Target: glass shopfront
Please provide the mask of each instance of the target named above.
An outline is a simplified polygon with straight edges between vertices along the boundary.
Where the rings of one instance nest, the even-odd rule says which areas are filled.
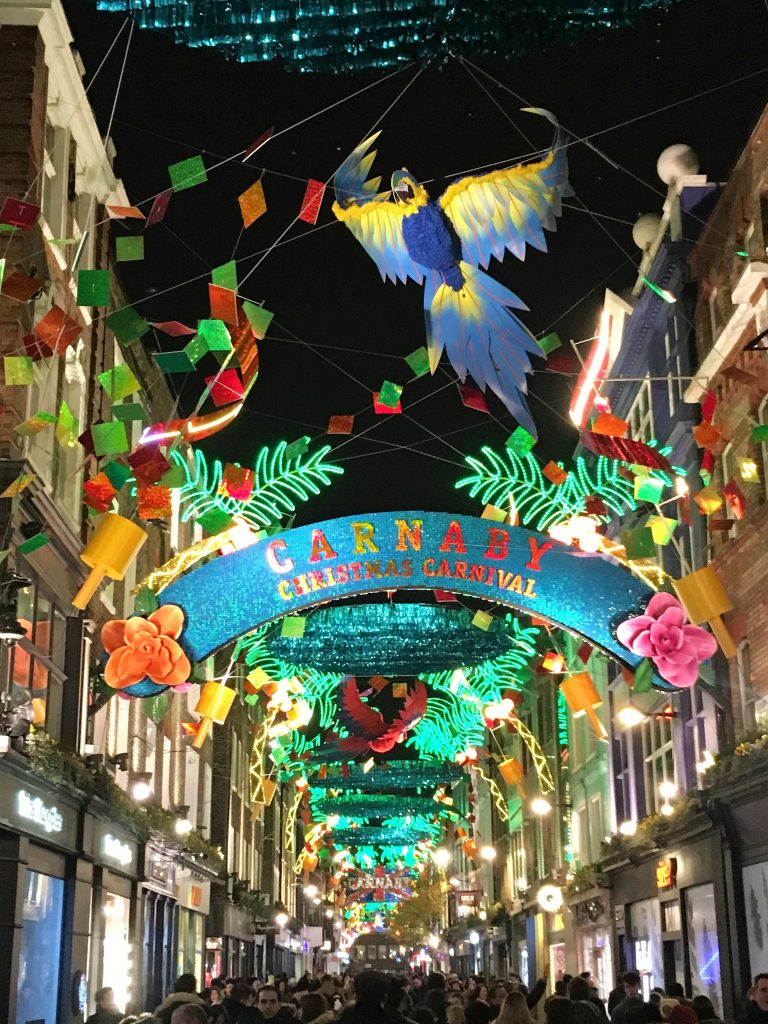
[[[23,927],[19,960],[16,1024],[55,1024],[57,1017],[57,1007],[60,977],[65,883],[63,879],[53,877],[31,870],[26,870],[23,905]]]
[[[608,926],[579,930],[579,971],[590,971],[595,980],[599,995],[603,1000],[607,1000],[609,995],[615,984],[611,942],[611,930]]]
[[[750,965],[750,974],[753,978],[758,973],[765,971],[768,960],[768,862],[763,862],[743,867],[743,887],[745,904]]]
[[[130,916],[131,902],[128,898],[109,892],[104,895],[103,908],[102,969],[102,986],[113,988],[115,1004],[121,1009],[125,1008],[132,996],[132,946],[130,940]]]
[[[204,917],[197,913],[180,907],[178,925],[178,953],[177,974],[190,973],[197,979],[203,978]]]
[[[714,886],[710,883],[689,888],[684,891],[686,914],[687,947],[688,951],[692,996],[703,995],[709,997],[718,1015],[722,1014],[722,993],[719,946],[716,919]]]
[[[664,966],[661,933],[661,918],[659,899],[652,899],[630,904],[630,923],[634,957],[634,968],[640,974],[642,981],[643,997],[647,1002],[653,987],[664,987]]]

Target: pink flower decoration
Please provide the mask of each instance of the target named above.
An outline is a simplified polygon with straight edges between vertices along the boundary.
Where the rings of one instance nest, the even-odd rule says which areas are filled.
[[[649,658],[655,665],[661,677],[675,686],[683,688],[692,687],[698,678],[700,664],[712,656],[717,648],[717,640],[703,628],[687,623],[684,609],[678,599],[667,593],[656,593],[649,602],[645,614],[631,618],[620,624],[617,629],[618,640],[636,655]]]

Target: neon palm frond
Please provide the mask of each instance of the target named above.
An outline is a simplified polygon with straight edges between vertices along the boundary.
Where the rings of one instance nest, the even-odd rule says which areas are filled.
[[[543,476],[537,457],[530,453],[522,457],[507,448],[502,456],[486,445],[481,450],[482,457],[466,456],[465,460],[474,472],[456,481],[455,488],[467,488],[471,497],[476,498],[483,504],[493,504],[506,509],[512,500],[523,525],[533,529],[544,530],[556,523],[584,512],[586,497],[598,496],[613,514],[623,514],[636,508],[633,484],[620,475],[622,463],[600,456],[589,462],[582,456],[576,457],[566,480],[559,487]],[[600,517],[606,522],[609,516]]]
[[[254,465],[255,480],[253,492],[247,500],[240,500],[229,497],[223,487],[223,467],[221,461],[214,459],[210,464],[200,449],[195,449],[192,465],[180,452],[173,452],[172,457],[175,464],[183,469],[185,477],[180,493],[183,522],[216,510],[240,517],[254,527],[261,528],[275,523],[296,510],[297,503],[306,501],[320,493],[321,487],[331,485],[333,476],[342,474],[344,469],[326,460],[331,446],[324,446],[311,454],[305,453],[286,455],[287,443],[282,441],[273,449],[264,446],[257,455]]]

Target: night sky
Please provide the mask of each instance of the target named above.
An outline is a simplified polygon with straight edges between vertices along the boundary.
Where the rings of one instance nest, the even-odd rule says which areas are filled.
[[[511,125],[462,65],[448,58],[424,68],[400,99],[398,95],[420,69],[410,68],[273,141],[246,164],[234,161],[210,173],[208,183],[174,196],[165,224],[147,232],[145,262],[119,265],[123,287],[146,318],[191,323],[207,315],[210,269],[237,256],[242,294],[274,311],[275,320],[260,348],[261,374],[238,421],[202,446],[224,460],[249,463],[260,446],[309,434],[321,444],[330,415],[355,413],[357,439],[333,438],[346,475],[312,503],[303,520],[377,510],[417,508],[478,512],[477,503],[452,487],[464,469],[463,458],[487,443],[500,449],[516,424],[496,398],[489,394],[490,416],[463,407],[447,360],[436,375],[413,380],[403,357],[425,343],[420,286],[383,284],[372,261],[331,212],[328,192],[316,228],[299,223],[245,281],[245,276],[298,213],[307,178],[327,179],[387,109],[373,173],[385,176],[405,164],[437,196],[451,179],[475,168],[529,156],[532,148],[515,125],[544,150],[552,137],[547,122],[518,112],[525,103],[478,75],[513,121]],[[581,143],[570,148],[571,180],[580,203],[602,215],[598,223],[580,209],[566,209],[545,255],[531,250],[523,264],[511,256],[488,269],[531,306],[522,317],[535,334],[557,329],[564,341],[592,337],[605,285],[622,292],[634,283],[639,252],[631,240],[631,225],[640,213],[660,211],[664,193],[654,167],[660,150],[674,142],[692,144],[709,179],[726,179],[766,101],[768,72],[648,117],[641,116],[764,68],[768,13],[763,0],[689,0],[666,12],[651,12],[632,30],[593,36],[512,62],[482,58],[476,63],[533,105],[549,108],[578,137],[605,130],[594,142],[627,171],[617,171]],[[384,76],[304,76],[267,66],[233,64],[217,54],[179,48],[158,34],[134,31],[112,133],[118,152],[116,168],[135,204],[169,187],[167,165],[201,152],[208,167],[246,147],[271,124],[281,130]],[[565,418],[572,378],[552,373],[539,360],[530,383],[530,405],[541,435],[535,452],[544,460],[569,457],[577,436]],[[89,81],[125,17],[94,13],[88,0],[64,0]],[[109,122],[127,29],[89,94],[103,131]],[[237,196],[258,178],[262,161],[268,212],[242,236]],[[375,417],[370,397],[385,378],[405,385],[402,416]],[[183,391],[187,410],[203,387],[202,374]],[[149,334],[143,344],[175,348],[171,338]],[[116,233],[136,230],[137,221],[115,224]]]

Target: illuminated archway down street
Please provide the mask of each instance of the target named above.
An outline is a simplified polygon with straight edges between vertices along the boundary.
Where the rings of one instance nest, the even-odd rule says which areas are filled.
[[[0,1005],[9,1024],[452,1024],[768,1024],[768,288],[768,125],[763,0],[712,0],[448,2],[130,3],[125,0],[0,0],[0,398],[0,876]]]

